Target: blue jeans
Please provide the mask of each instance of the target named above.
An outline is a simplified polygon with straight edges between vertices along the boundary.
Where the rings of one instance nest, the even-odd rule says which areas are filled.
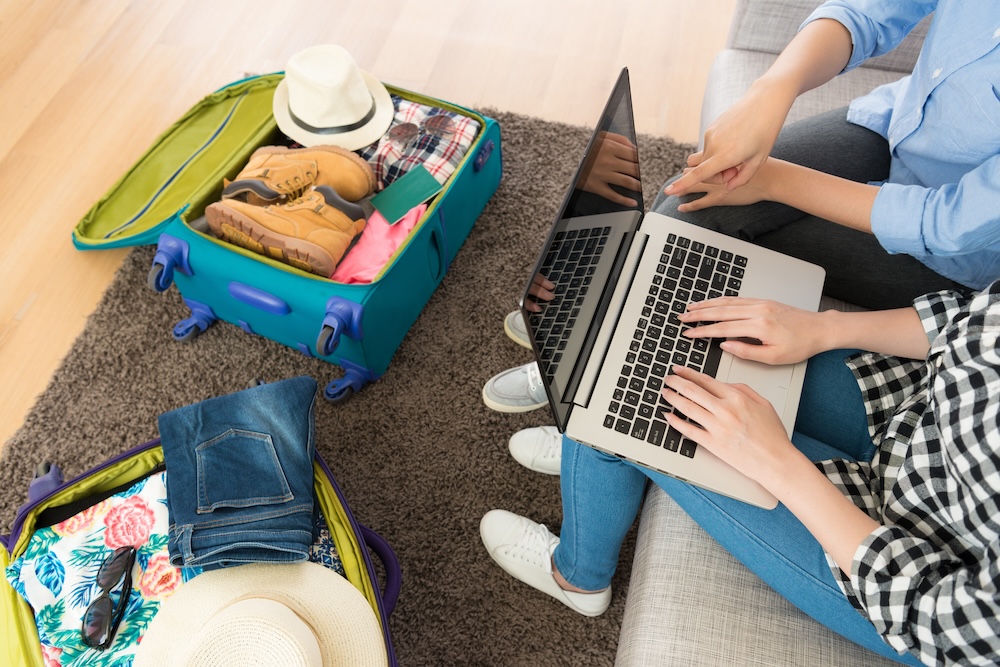
[[[167,471],[167,497],[169,513],[169,549],[171,564],[211,569],[253,562],[295,562],[307,560],[313,539],[314,477],[313,473],[315,380],[308,377],[298,377],[195,403],[159,416],[159,428]]]
[[[881,639],[870,622],[855,610],[837,585],[820,544],[783,505],[769,511],[707,491],[563,438],[561,480],[563,511],[561,540],[553,556],[556,567],[569,583],[586,590],[599,590],[608,586],[617,566],[621,545],[639,510],[648,478],[663,489],[708,533],[777,592],[820,623],[864,647],[905,664],[920,665],[911,656],[901,657]],[[822,354],[810,360],[792,442],[813,461],[837,457],[870,461],[876,450],[867,432],[867,420],[860,391],[852,373],[842,361],[851,351],[839,350]]]

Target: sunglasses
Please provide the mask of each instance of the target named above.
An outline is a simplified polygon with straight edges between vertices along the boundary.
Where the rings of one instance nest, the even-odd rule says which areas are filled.
[[[103,651],[110,646],[124,615],[132,589],[132,570],[136,557],[136,548],[129,546],[119,548],[105,559],[98,572],[96,581],[101,590],[100,595],[92,601],[84,613],[81,632],[84,645]],[[110,595],[124,580],[122,591],[117,604],[113,604]]]
[[[448,115],[437,114],[428,118],[420,125],[410,122],[400,124],[391,128],[388,133],[389,140],[401,152],[409,148],[423,135],[430,135],[442,139],[449,137],[455,133],[455,123]]]

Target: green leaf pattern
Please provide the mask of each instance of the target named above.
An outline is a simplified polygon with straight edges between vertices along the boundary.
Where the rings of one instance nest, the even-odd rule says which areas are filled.
[[[157,612],[160,600],[146,600],[137,583],[153,557],[162,555],[161,560],[167,558],[168,530],[169,520],[167,507],[162,501],[166,495],[164,473],[158,473],[103,503],[93,522],[81,521],[71,525],[84,526],[78,531],[63,529],[62,535],[48,527],[34,532],[24,555],[7,568],[6,575],[11,584],[33,609],[41,643],[59,650],[50,650],[50,655],[58,655],[59,664],[68,667],[130,667],[139,638]],[[95,579],[103,562],[113,551],[105,542],[105,517],[110,510],[139,492],[155,514],[153,530],[148,541],[138,547],[133,583],[125,616],[109,650],[100,651],[87,647],[82,643],[81,628],[83,613],[100,592]],[[116,600],[121,591],[113,591],[112,598]]]

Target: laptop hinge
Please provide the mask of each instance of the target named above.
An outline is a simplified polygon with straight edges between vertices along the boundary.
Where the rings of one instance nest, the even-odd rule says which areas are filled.
[[[640,230],[635,233],[604,319],[601,324],[597,338],[574,397],[574,404],[583,407],[588,405],[610,345],[611,340],[619,321],[627,298],[639,266],[640,261],[649,238],[648,234]]]

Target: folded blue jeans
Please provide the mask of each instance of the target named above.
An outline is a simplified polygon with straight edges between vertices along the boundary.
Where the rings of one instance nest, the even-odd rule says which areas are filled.
[[[313,539],[313,485],[315,381],[309,377],[297,377],[206,400],[160,415],[159,428],[167,471],[167,499],[169,514],[169,551],[171,564],[180,567],[198,566],[207,570],[253,562],[295,562],[307,560]]]

